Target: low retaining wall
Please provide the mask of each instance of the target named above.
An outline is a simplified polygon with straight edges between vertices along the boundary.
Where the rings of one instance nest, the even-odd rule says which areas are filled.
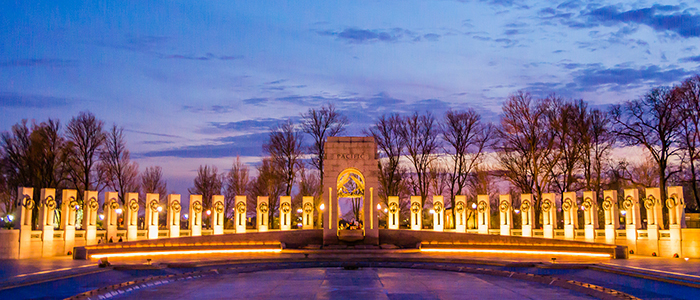
[[[478,248],[503,249],[518,249],[535,250],[542,249],[562,251],[575,251],[610,254],[615,258],[627,258],[627,247],[597,243],[529,237],[490,235],[448,232],[415,231],[411,230],[397,230],[381,229],[379,233],[381,244],[392,244],[403,247],[414,247],[418,244],[427,244],[433,247],[445,246],[449,248],[463,247]]]
[[[75,248],[74,259],[88,259],[91,255],[116,253],[173,250],[235,249],[268,248],[279,248],[282,244],[286,248],[298,248],[308,245],[322,245],[324,232],[320,229],[305,230],[257,232],[242,234],[229,234],[193,237],[171,238],[118,243],[109,243]],[[447,232],[439,232],[383,229],[379,231],[380,243],[385,244],[392,244],[405,248],[416,248],[418,244],[428,244],[434,247],[446,246],[444,247],[468,246],[474,248],[507,249],[544,249],[562,251],[572,251],[610,254],[616,258],[626,258],[626,247],[592,243],[536,238],[471,234]]]

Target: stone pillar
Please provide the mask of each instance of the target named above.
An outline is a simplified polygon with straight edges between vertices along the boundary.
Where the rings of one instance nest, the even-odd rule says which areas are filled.
[[[64,243],[64,254],[67,254],[70,250],[72,253],[75,242],[76,214],[80,207],[77,201],[77,191],[65,189],[62,192],[62,202],[61,227],[64,231],[63,235]]]
[[[180,236],[180,216],[182,207],[181,206],[181,195],[177,194],[169,194],[167,197],[168,208],[167,215],[167,225],[170,238],[176,238]]]
[[[313,196],[304,196],[302,199],[302,229],[314,229],[313,216],[314,209],[313,200]],[[370,199],[365,199],[366,202]],[[367,223],[363,225],[368,225]]]
[[[422,228],[422,210],[421,197],[419,196],[411,196],[410,200],[411,204],[410,208],[411,214],[411,229],[414,230],[421,230]]]
[[[83,229],[85,232],[86,245],[92,245],[97,244],[97,240],[96,236],[99,204],[98,199],[98,191],[85,191],[84,194],[83,222]]]
[[[644,206],[647,210],[647,237],[649,241],[649,250],[659,255],[659,230],[664,228],[661,197],[659,188],[646,188],[646,199],[644,199]]]
[[[477,211],[478,233],[481,234],[488,234],[490,223],[490,205],[488,195],[477,195]]]
[[[119,206],[118,192],[105,192],[103,195],[104,199],[103,204],[103,214],[104,212],[103,228],[106,230],[105,235],[105,242],[108,242],[111,238],[114,243],[118,241],[117,235],[118,219],[117,210]]]
[[[158,208],[160,208],[159,201],[159,194],[153,193],[147,193],[146,196],[145,221],[146,222],[147,238],[150,239],[158,239],[159,221],[159,213]]]
[[[190,195],[189,216],[189,220],[190,236],[201,236],[202,232],[202,214],[203,210],[202,197],[201,195]]]
[[[280,214],[280,230],[284,231],[286,230],[290,230],[292,226],[292,217],[291,196],[280,196],[280,209],[279,207]],[[329,213],[333,210],[329,205],[328,209]]]
[[[433,231],[444,231],[444,224],[445,220],[444,215],[444,201],[443,196],[437,196],[433,195]]]
[[[125,209],[125,221],[124,221],[126,229],[126,241],[136,241],[138,238],[138,216],[140,207],[139,204],[139,193],[127,193],[126,196],[127,202],[127,206]]]
[[[31,235],[32,227],[33,209],[36,204],[33,198],[33,188],[19,187],[18,190],[18,206],[16,214],[15,212],[17,222],[20,224],[14,228],[19,228],[20,235],[19,238],[19,254],[18,258],[21,259],[31,257]]]
[[[40,220],[39,224],[42,231],[42,243],[43,247],[42,252],[42,256],[46,257],[54,255],[53,241],[54,239],[54,213],[57,206],[55,195],[55,189],[41,189],[41,196],[42,202],[40,206]]]
[[[606,243],[615,245],[616,231],[619,226],[619,218],[617,200],[617,190],[605,190],[604,193],[604,199],[602,203],[602,207],[604,211],[605,223],[605,237]]]
[[[258,232],[264,232],[268,230],[270,221],[268,212],[269,212],[269,197],[257,196],[257,218],[256,216],[257,223],[257,228]]]
[[[622,203],[622,208],[625,215],[626,231],[626,237],[628,250],[636,254],[637,252],[637,240],[638,234],[637,232],[641,227],[639,193],[638,189],[625,189],[624,194],[625,198]]]
[[[563,194],[562,206],[563,214],[564,227],[565,239],[573,240],[577,237],[575,231],[578,226],[578,215],[577,213],[578,209],[576,193],[574,192],[568,192]]]
[[[646,188],[645,194],[644,205],[646,209],[647,221],[647,228],[648,248],[649,252],[653,252],[659,255],[659,246],[658,242],[659,238],[659,230],[663,229],[662,212],[662,204],[660,200],[660,188]]]
[[[212,207],[211,222],[211,226],[213,231],[213,235],[220,235],[224,233],[225,211],[225,204],[223,195],[212,195]]]
[[[677,254],[682,258],[682,245],[681,247],[682,239],[681,228],[685,228],[685,203],[683,195],[683,190],[682,186],[667,187],[668,198],[665,202],[669,212],[669,229],[671,244],[671,255]]]
[[[454,207],[455,215],[455,228],[456,232],[465,233],[467,229],[467,203],[466,196],[462,195],[455,195],[455,203]]]
[[[551,193],[543,193],[542,196],[542,204],[541,204],[543,220],[543,236],[546,238],[554,238],[554,231],[557,227],[557,221],[556,214],[557,208],[555,198],[555,194]]]
[[[387,223],[388,229],[399,229],[400,219],[400,215],[399,196],[389,196],[387,200],[388,204],[388,213],[387,218],[388,216]]]
[[[511,231],[513,227],[512,216],[512,204],[510,195],[500,195],[499,198],[500,230],[500,234],[506,236],[511,236]]]
[[[235,208],[236,212],[235,217],[235,225],[236,233],[246,233],[246,222],[247,200],[246,196],[235,196]]]
[[[589,191],[588,192],[584,192],[582,204],[584,213],[584,220],[585,240],[589,242],[595,242],[596,234],[596,230],[598,227],[597,196],[595,191]]]
[[[522,237],[532,237],[533,235],[534,218],[533,199],[532,194],[521,194],[521,204],[520,208],[521,212],[522,230]]]

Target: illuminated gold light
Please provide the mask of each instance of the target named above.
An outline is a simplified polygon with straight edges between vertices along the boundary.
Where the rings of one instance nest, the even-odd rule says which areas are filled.
[[[89,257],[96,259],[107,257],[109,258],[124,257],[132,257],[154,255],[181,255],[204,254],[230,254],[253,253],[280,253],[283,249],[217,249],[213,250],[187,250],[165,251],[139,252],[120,253],[98,254],[92,255]]]
[[[455,249],[447,249],[443,248],[441,249],[430,248],[426,249],[421,249],[422,252],[445,252],[468,253],[487,253],[510,254],[533,254],[556,255],[574,256],[593,257],[601,257],[610,258],[612,254],[599,253],[577,252],[558,251],[540,250],[516,250],[494,249],[467,249],[463,248]]]

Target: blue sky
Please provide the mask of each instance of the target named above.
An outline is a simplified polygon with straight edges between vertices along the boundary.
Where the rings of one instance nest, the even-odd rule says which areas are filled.
[[[309,108],[332,102],[351,119],[349,134],[358,136],[379,114],[430,110],[439,116],[449,108],[475,107],[487,120],[497,120],[501,104],[509,94],[522,89],[541,96],[554,92],[567,97],[582,98],[594,105],[604,105],[635,98],[653,86],[672,84],[700,71],[700,1],[669,2],[535,1],[114,1],[17,1],[0,1],[0,130],[6,130],[23,118],[42,121],[52,116],[65,122],[82,110],[90,110],[106,122],[125,127],[131,153],[140,166],[162,165],[172,191],[185,194],[200,164],[215,164],[220,170],[228,169],[237,154],[253,165],[261,154],[261,146],[269,128],[281,120],[296,119]]]

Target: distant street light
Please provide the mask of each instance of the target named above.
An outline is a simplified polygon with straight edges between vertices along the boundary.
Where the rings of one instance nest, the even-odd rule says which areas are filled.
[[[98,218],[99,216],[99,220],[104,220],[104,214],[99,214]]]
[[[298,210],[297,208],[297,213],[302,213],[303,210],[300,208]]]
[[[325,207],[324,203],[321,203],[319,207],[321,209],[319,210],[324,210],[325,208]]]
[[[118,214],[122,214],[122,212],[123,212],[121,208],[119,208],[114,211]]]
[[[183,216],[185,220],[187,220],[189,216],[186,212]]]
[[[476,209],[477,208],[477,204],[475,203],[472,204],[472,209]]]
[[[377,210],[381,210],[381,204],[378,203],[377,206]]]
[[[211,215],[211,210],[207,210],[206,213],[207,215]]]

